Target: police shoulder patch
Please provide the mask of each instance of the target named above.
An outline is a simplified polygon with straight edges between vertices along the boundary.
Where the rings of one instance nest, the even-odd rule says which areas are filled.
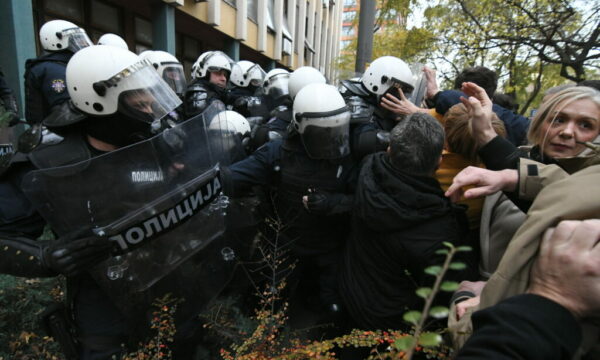
[[[56,80],[52,80],[51,86],[53,90],[57,93],[61,93],[65,91],[66,87],[65,82],[63,79],[54,79]]]

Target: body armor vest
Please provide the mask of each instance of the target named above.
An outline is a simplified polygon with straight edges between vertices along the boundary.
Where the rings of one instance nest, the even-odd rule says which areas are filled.
[[[302,204],[302,197],[308,194],[310,189],[325,191],[332,193],[349,193],[349,178],[354,166],[351,156],[336,161],[311,159],[306,154],[298,136],[294,136],[284,141],[281,149],[280,176],[276,194],[275,205],[283,223],[289,227],[288,236],[296,241],[296,248],[299,253],[304,254],[327,252],[341,245],[347,229],[348,214],[325,216],[320,216],[309,213]]]

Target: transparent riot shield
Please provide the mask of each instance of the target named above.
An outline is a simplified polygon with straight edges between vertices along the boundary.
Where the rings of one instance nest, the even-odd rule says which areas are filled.
[[[145,141],[72,165],[34,171],[24,179],[24,191],[41,214],[62,238],[75,238],[93,233],[111,242],[114,250],[111,257],[90,269],[91,275],[126,315],[133,315],[148,309],[154,299],[167,293],[184,300],[197,312],[226,285],[239,259],[243,256],[245,244],[233,243],[223,236],[228,199],[221,194],[218,158],[228,159],[224,145],[228,143],[229,129],[208,129],[208,121],[225,108],[221,103],[216,103],[203,113]],[[226,140],[217,141],[221,137]]]
[[[420,63],[415,63],[410,65],[411,70],[413,75],[413,79],[414,89],[408,98],[412,103],[420,107],[425,97],[426,85],[426,78],[423,72],[424,65]]]

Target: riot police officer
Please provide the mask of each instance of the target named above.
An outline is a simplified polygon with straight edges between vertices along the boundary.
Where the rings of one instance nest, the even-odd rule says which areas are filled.
[[[124,39],[118,35],[110,33],[106,33],[101,36],[98,40],[97,45],[106,45],[119,47],[126,50],[129,50],[128,46]]]
[[[235,111],[246,117],[259,117],[254,121],[263,122],[268,115],[268,109],[262,89],[263,82],[266,74],[262,68],[258,64],[245,60],[241,60],[232,66],[232,72],[229,80],[231,87],[229,90],[227,104]]]
[[[271,112],[271,117],[267,123],[257,128],[253,134],[253,139],[254,149],[268,141],[281,138],[287,134],[292,118],[292,101],[298,92],[305,86],[314,83],[326,84],[326,79],[315,67],[305,66],[297,69],[290,75],[286,70],[280,69],[275,69],[270,71],[265,78],[265,82],[264,86],[265,92],[271,99],[275,107]]]
[[[75,52],[92,44],[85,31],[73,23],[62,20],[53,20],[46,23],[41,27],[39,35],[41,45],[44,50],[43,54],[37,58],[27,60],[25,75],[25,118],[31,124],[39,123],[51,112],[52,108],[63,103],[69,99],[65,75],[66,65]]]
[[[228,79],[231,73],[231,67],[232,61],[227,55],[220,51],[209,51],[200,55],[193,67],[192,76],[193,80],[188,86],[185,92],[184,99],[184,111],[187,118],[189,118],[199,114],[209,106],[213,101],[218,100],[225,102],[227,93],[226,88]]]
[[[263,92],[268,99],[269,111],[271,111],[281,105],[285,105],[286,107],[291,108],[291,99],[289,95],[289,80],[290,74],[286,69],[276,68],[269,71],[265,76],[263,87]]]
[[[320,83],[306,85],[294,98],[291,132],[285,138],[268,142],[253,153],[250,157],[223,170],[224,190],[234,196],[246,194],[255,185],[266,186],[271,192],[276,213],[285,229],[278,239],[285,239],[283,247],[292,245],[292,257],[300,260],[290,280],[290,287],[295,290],[292,294],[292,306],[298,306],[307,296],[305,291],[313,292],[309,297],[317,299],[319,318],[330,312],[340,311],[335,282],[336,265],[347,230],[348,213],[352,203],[353,189],[356,178],[356,164],[350,155],[349,136],[350,113],[338,91],[332,86]]]
[[[413,75],[408,65],[400,59],[392,56],[384,56],[373,60],[360,79],[343,80],[339,87],[340,92],[344,98],[352,113],[351,130],[351,142],[354,156],[359,159],[370,153],[385,150],[389,143],[389,133],[399,120],[396,114],[383,108],[380,103],[382,98],[389,94],[400,98],[399,89],[407,96],[413,91]]]
[[[413,90],[413,75],[408,65],[400,59],[392,56],[384,56],[374,60],[365,71],[360,81],[344,80],[341,82],[340,91],[351,108],[353,113],[353,123],[360,122],[372,122],[377,129],[389,131],[397,124],[397,119],[395,114],[384,109],[380,105],[381,100],[386,94],[390,93],[395,96],[399,96],[398,89],[401,89],[407,97]]]
[[[65,175],[52,169],[76,163],[85,163],[87,169],[91,160],[117,149],[137,142],[151,136],[151,123],[174,109],[181,101],[157,74],[151,64],[129,51],[113,46],[91,46],[75,54],[67,65],[66,76],[70,98],[69,105],[58,108],[43,120],[43,124],[63,136],[57,141],[43,142],[30,153],[28,167],[9,168],[0,180],[0,187],[3,193],[0,213],[12,215],[0,221],[1,272],[21,276],[51,276],[62,274],[67,276],[68,289],[76,335],[72,336],[69,330],[53,334],[60,342],[68,358],[87,359],[107,359],[121,352],[130,330],[124,315],[113,303],[87,271],[109,256],[111,246],[108,240],[94,234],[91,229],[98,216],[94,211],[93,200],[66,196],[66,192],[73,192],[78,186],[70,182],[40,182],[45,171],[60,177]],[[14,224],[28,221],[35,224],[41,222],[40,213],[50,224],[59,239],[47,242],[35,241],[38,234],[24,233]],[[95,185],[94,191],[109,192],[112,186],[106,180],[117,169],[116,165],[101,170],[109,176]],[[70,201],[55,207],[38,203],[33,207],[31,201],[47,196]],[[77,218],[78,214],[86,213],[87,217]]]
[[[183,100],[187,85],[184,73],[183,66],[175,56],[167,52],[158,50],[148,50],[139,54],[140,58],[149,60],[161,77],[171,88],[178,96],[179,98]],[[185,115],[182,106],[179,106],[175,111],[170,113],[168,118],[165,118],[163,122],[168,122],[169,119],[178,122],[185,120]],[[161,128],[167,128],[170,124],[164,124]]]

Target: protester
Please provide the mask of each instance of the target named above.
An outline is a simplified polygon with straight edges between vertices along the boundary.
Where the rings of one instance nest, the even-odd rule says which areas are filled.
[[[443,263],[443,256],[435,254],[445,241],[458,245],[466,241],[468,229],[464,208],[453,205],[444,195],[434,175],[441,159],[444,137],[443,129],[436,119],[426,114],[415,113],[400,123],[392,130],[389,149],[386,153],[375,153],[365,159],[359,178],[353,211],[352,231],[346,245],[340,272],[340,291],[356,328],[365,329],[407,329],[401,315],[408,310],[421,308],[423,300],[414,293],[417,288],[431,285],[432,277],[422,271],[428,266]],[[467,274],[449,274],[459,279],[466,279]]]
[[[456,186],[452,185],[446,195],[456,198],[458,189],[467,184],[478,186],[465,191],[464,195],[468,197],[484,195],[500,191],[518,191],[521,196],[528,199],[535,199],[528,213],[528,217],[512,239],[498,267],[480,293],[478,301],[472,301],[459,320],[453,311],[449,317],[449,324],[456,346],[461,346],[471,330],[471,312],[493,306],[503,299],[523,293],[530,284],[530,271],[532,262],[537,256],[537,251],[541,235],[548,227],[554,226],[563,219],[587,219],[600,217],[600,209],[596,200],[600,194],[596,194],[599,187],[592,185],[597,183],[600,167],[596,165],[589,166],[570,175],[556,165],[545,165],[526,160],[518,171],[510,169],[495,172],[488,170],[470,167],[455,177]],[[584,319],[584,339],[595,334],[594,326],[590,326],[588,321]],[[589,350],[591,344],[585,341],[582,345],[584,352]],[[461,303],[456,306],[456,314],[459,306]]]
[[[567,360],[572,359],[582,340],[581,320],[599,316],[600,280],[600,219],[581,221],[562,221],[555,227],[545,231],[538,258],[532,269],[531,279],[527,294],[519,295],[503,300],[497,304],[473,314],[473,334],[456,356],[457,360],[480,359],[492,359]]]

